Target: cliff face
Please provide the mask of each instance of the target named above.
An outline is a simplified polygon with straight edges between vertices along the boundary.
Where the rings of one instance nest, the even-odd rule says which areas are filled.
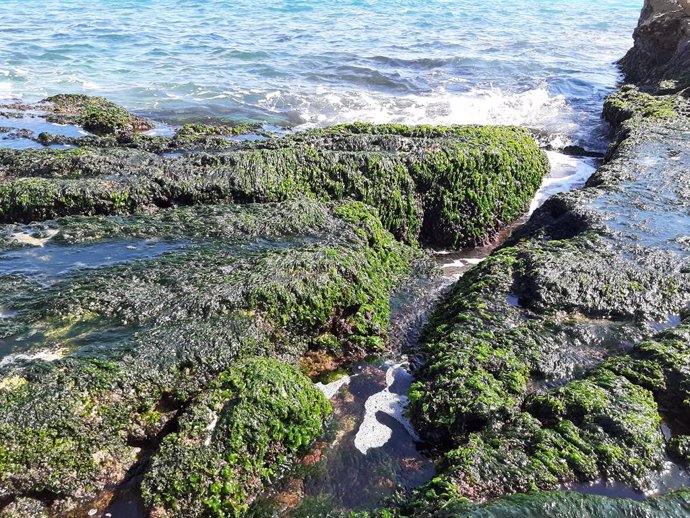
[[[634,33],[635,45],[620,62],[628,82],[638,83],[650,90],[676,91],[690,86],[690,0],[646,0],[638,26]]]

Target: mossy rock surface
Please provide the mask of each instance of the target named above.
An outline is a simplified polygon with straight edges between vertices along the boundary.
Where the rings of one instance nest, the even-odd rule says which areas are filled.
[[[404,510],[393,508],[370,513],[353,513],[349,518],[515,518],[542,518],[547,517],[570,518],[682,518],[690,514],[690,491],[683,489],[669,494],[650,498],[644,501],[639,501],[563,491],[538,492],[516,495],[477,505],[466,502],[441,503],[432,499],[418,501],[412,506]]]
[[[687,410],[690,357],[688,323],[679,325],[690,301],[690,248],[686,245],[690,199],[685,165],[690,162],[686,100],[679,97],[659,99],[626,86],[607,103],[610,119],[618,125],[619,135],[605,163],[587,183],[586,189],[553,197],[493,255],[459,281],[432,316],[421,337],[423,360],[411,392],[410,415],[421,433],[441,458],[439,479],[415,493],[433,509],[435,501],[479,500],[519,492],[553,489],[564,483],[610,479],[644,490],[662,469],[667,451],[683,458],[683,438],[674,438],[668,446],[660,429],[663,414],[675,435],[673,423],[689,423]]]
[[[505,226],[523,214],[548,170],[548,161],[529,133],[519,128],[462,126],[440,127],[359,124],[342,126],[256,142],[234,144],[232,150],[167,158],[151,151],[161,151],[162,141],[140,136],[80,140],[78,148],[67,150],[0,150],[0,220],[7,222],[31,222],[69,215],[119,215],[193,204],[272,202],[308,196],[324,200],[354,200],[376,207],[386,228],[401,240],[455,248],[487,243]],[[171,148],[200,136],[209,137],[211,129],[193,127],[169,141]]]
[[[330,412],[330,404],[312,382],[293,367],[272,360],[259,358],[247,360],[220,374],[218,381],[179,418],[179,430],[165,438],[144,481],[144,498],[159,516],[193,517],[198,516],[242,516],[265,482],[275,480],[286,468],[295,454],[306,449],[320,433],[323,422]]]
[[[221,499],[220,506],[242,509],[268,480],[272,481],[287,467],[297,451],[315,437],[328,410],[323,400],[292,367],[261,359],[245,360],[257,356],[295,363],[308,349],[328,348],[338,356],[355,358],[384,350],[388,336],[391,291],[421,257],[420,252],[396,241],[369,207],[353,202],[325,205],[313,200],[297,200],[280,204],[180,208],[148,216],[98,218],[72,217],[28,227],[6,229],[10,235],[19,230],[36,239],[46,234],[55,239],[35,248],[9,237],[2,241],[6,260],[22,261],[36,252],[56,256],[117,244],[125,255],[117,264],[92,264],[93,269],[70,268],[55,272],[1,274],[0,306],[17,312],[14,318],[0,320],[0,335],[5,353],[0,370],[0,501],[37,496],[53,513],[64,512],[119,483],[145,452],[177,426],[179,443],[183,429],[191,434],[199,417],[193,409],[218,404],[229,425],[260,403],[259,381],[272,377],[276,384],[267,396],[265,429],[217,438],[219,455],[246,448],[238,467],[252,461],[255,467],[237,475],[245,500]],[[153,238],[162,251],[147,259],[125,257]],[[260,436],[267,438],[260,452],[252,450]],[[252,388],[240,395],[239,386],[246,382]],[[170,504],[152,497],[152,505]],[[256,377],[242,381],[254,368]],[[204,485],[210,492],[216,477]],[[146,479],[155,486],[157,474]]]
[[[77,94],[60,94],[45,99],[41,102],[50,112],[46,119],[52,122],[77,124],[90,132],[101,135],[138,132],[153,129],[153,125],[150,121],[132,114],[124,108],[101,97],[94,97]]]
[[[678,112],[683,109],[684,102],[675,95],[657,96],[642,92],[634,85],[625,85],[605,100],[603,115],[605,119],[614,126],[618,126],[631,119],[670,119],[678,116]]]

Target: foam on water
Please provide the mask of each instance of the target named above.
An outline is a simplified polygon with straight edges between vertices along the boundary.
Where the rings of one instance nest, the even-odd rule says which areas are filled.
[[[44,247],[48,241],[49,241],[60,232],[56,229],[49,229],[42,236],[38,237],[28,232],[23,231],[15,232],[9,236],[10,240],[26,245],[37,247]]]
[[[4,367],[22,361],[26,362],[40,360],[48,362],[56,361],[64,357],[69,351],[68,349],[64,348],[58,349],[50,349],[35,351],[31,353],[24,353],[10,354],[1,358],[0,361],[0,367]]]
[[[583,187],[591,175],[595,172],[597,165],[595,159],[585,158],[578,158],[551,151],[547,153],[551,167],[551,171],[548,177],[545,178],[540,188],[536,194],[532,202],[528,213],[531,214],[545,202],[549,198],[557,193],[566,192]]]
[[[380,123],[431,124],[488,124],[517,125],[541,129],[548,134],[552,145],[560,147],[570,144],[582,128],[575,122],[573,110],[563,95],[552,95],[545,86],[518,93],[505,92],[498,88],[474,89],[465,93],[455,93],[442,88],[424,95],[397,95],[359,91],[351,92],[340,92],[321,89],[314,95],[302,95],[291,93],[275,93],[268,95],[260,103],[266,110],[276,113],[291,111],[297,114],[297,120],[302,123],[297,129],[306,129],[356,121]]]

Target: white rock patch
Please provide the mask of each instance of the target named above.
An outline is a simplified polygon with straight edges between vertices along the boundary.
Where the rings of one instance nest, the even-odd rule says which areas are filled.
[[[413,439],[417,440],[418,436],[411,424],[404,416],[404,411],[410,399],[405,395],[393,393],[390,389],[398,377],[411,382],[412,376],[399,365],[393,365],[386,371],[386,388],[370,397],[365,404],[365,417],[354,439],[355,446],[360,452],[366,455],[369,450],[384,446],[392,437],[393,430],[388,426],[379,422],[376,416],[378,412],[382,412],[392,417],[399,422]]]
[[[328,384],[318,383],[315,384],[315,387],[323,392],[327,399],[332,399],[339,391],[342,387],[349,384],[351,380],[351,376],[343,376],[343,377],[335,381]]]

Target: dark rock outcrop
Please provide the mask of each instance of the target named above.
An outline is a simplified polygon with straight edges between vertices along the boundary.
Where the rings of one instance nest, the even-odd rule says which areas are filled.
[[[690,0],[646,0],[638,26],[634,33],[635,45],[621,61],[621,65],[628,81],[639,84],[650,90],[659,91],[677,91],[690,86]]]

